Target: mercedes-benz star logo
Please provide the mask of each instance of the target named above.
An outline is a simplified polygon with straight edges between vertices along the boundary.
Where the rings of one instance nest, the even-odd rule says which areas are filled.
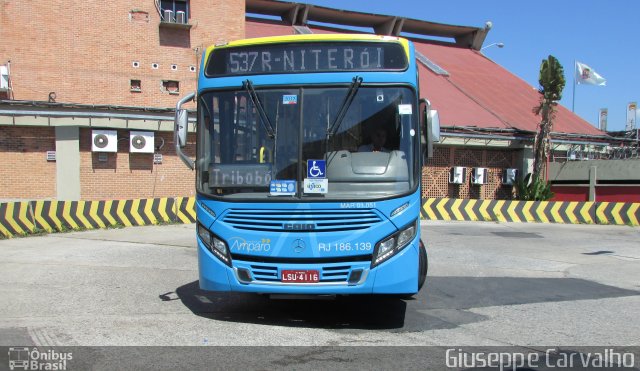
[[[305,243],[301,239],[297,239],[293,242],[292,246],[295,252],[298,253],[302,252],[305,248]]]

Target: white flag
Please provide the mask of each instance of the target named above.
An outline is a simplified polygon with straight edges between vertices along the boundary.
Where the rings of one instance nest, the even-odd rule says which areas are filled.
[[[604,86],[606,85],[606,79],[601,76],[597,72],[587,65],[576,61],[576,80],[577,84],[597,85]]]

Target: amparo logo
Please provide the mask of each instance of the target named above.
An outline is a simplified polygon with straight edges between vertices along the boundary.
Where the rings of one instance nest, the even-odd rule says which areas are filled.
[[[270,243],[270,239],[264,239],[258,240],[248,241],[240,237],[234,237],[229,239],[230,249],[240,252],[266,252],[270,251],[271,247]]]

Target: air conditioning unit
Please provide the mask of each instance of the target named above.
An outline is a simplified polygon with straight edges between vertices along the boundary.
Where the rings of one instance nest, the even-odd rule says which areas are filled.
[[[140,131],[130,131],[130,153],[154,153],[154,132]]]
[[[466,181],[466,168],[464,167],[452,167],[450,172],[449,183],[456,184],[464,184]]]
[[[92,152],[117,152],[117,130],[92,130]]]
[[[513,168],[509,168],[504,170],[502,182],[505,185],[514,185],[516,181],[518,173],[518,170]]]
[[[4,66],[0,66],[0,91],[4,92],[8,91],[9,86],[8,81],[9,78],[7,66],[2,65]]]
[[[164,10],[163,17],[163,21],[166,22],[172,23],[174,22],[173,15],[173,11],[171,10]]]
[[[176,23],[182,24],[186,24],[187,22],[186,15],[184,11],[177,11],[176,14]]]
[[[472,184],[479,185],[486,184],[487,182],[487,177],[488,169],[486,168],[477,167],[473,169],[471,181]]]

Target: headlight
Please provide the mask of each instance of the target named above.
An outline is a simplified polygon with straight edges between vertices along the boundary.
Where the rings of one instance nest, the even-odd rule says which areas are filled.
[[[373,256],[371,267],[372,268],[387,260],[398,253],[404,248],[415,238],[417,230],[417,218],[416,220],[404,227],[399,231],[385,238],[376,244]]]
[[[198,224],[197,229],[197,233],[200,239],[207,248],[217,257],[230,267],[231,265],[231,259],[229,255],[227,246],[225,242],[210,232],[207,228],[200,224]]]

